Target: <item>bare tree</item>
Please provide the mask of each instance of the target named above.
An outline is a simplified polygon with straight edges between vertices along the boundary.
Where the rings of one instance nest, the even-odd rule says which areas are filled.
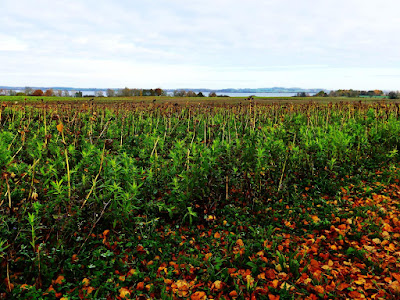
[[[107,97],[115,97],[115,91],[112,89],[107,89],[106,92]]]
[[[198,95],[193,91],[188,91],[186,94],[187,97],[195,97]]]
[[[25,95],[31,95],[31,94],[33,91],[34,90],[30,87],[25,87],[24,90]]]
[[[54,93],[53,89],[49,89],[45,91],[44,96],[49,97],[50,96],[54,96]]]
[[[95,94],[96,97],[104,97],[104,95],[103,91],[96,91]]]
[[[176,97],[182,97],[186,96],[186,91],[182,90],[174,90],[173,92],[173,96]]]
[[[118,91],[118,96],[125,97],[129,97],[133,96],[133,90],[126,87],[125,88]]]

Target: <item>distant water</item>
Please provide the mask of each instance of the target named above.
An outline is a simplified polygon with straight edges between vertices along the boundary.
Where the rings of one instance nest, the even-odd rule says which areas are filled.
[[[232,97],[248,97],[252,95],[256,97],[292,97],[297,95],[297,93],[253,93],[222,93],[218,92],[215,94],[220,95],[226,95]],[[209,92],[205,92],[207,93],[202,93],[206,96],[208,96]],[[310,93],[309,92],[310,96],[315,95],[315,93]]]
[[[256,97],[292,97],[297,95],[297,93],[287,93],[289,92],[281,93],[232,93],[216,92],[217,95],[226,95],[232,97],[244,97],[244,98],[248,97],[252,95]],[[84,91],[82,92],[83,96],[88,95],[94,95],[96,91]],[[202,92],[204,96],[208,96],[210,92]],[[309,93],[311,97],[312,96],[316,94],[315,93]],[[106,95],[106,91],[103,91],[103,94]],[[170,96],[172,96],[172,93],[169,93]]]
[[[286,92],[282,93],[232,93],[216,92],[217,95],[226,95],[232,97],[242,97],[246,98],[252,95],[256,97],[292,97],[297,95],[297,93],[290,93]],[[97,91],[82,91],[82,95],[84,96],[95,95]],[[69,93],[72,97],[74,95],[76,91],[69,91]],[[204,96],[208,96],[210,92],[202,92]],[[106,96],[106,90],[102,91],[104,96]],[[315,95],[315,93],[309,93],[310,97],[311,96]],[[23,92],[23,90],[15,90],[18,92]],[[169,93],[170,96],[172,96],[172,93]]]
[[[282,93],[232,93],[216,92],[217,96],[220,95],[226,95],[230,97],[242,97],[246,98],[250,96],[261,97],[292,97],[297,95],[297,93],[290,93],[286,92]],[[210,92],[202,92],[204,96],[208,96]],[[315,93],[307,93],[311,96],[315,95]]]

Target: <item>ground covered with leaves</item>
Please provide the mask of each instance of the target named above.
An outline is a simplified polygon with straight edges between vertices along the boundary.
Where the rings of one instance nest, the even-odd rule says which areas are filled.
[[[192,106],[185,107],[126,104],[122,107],[99,107],[90,102],[68,107],[58,104],[28,107],[3,104],[0,121],[0,166],[2,175],[0,189],[0,299],[9,299],[265,299],[398,299],[400,295],[400,173],[397,147],[400,141],[399,107],[392,105],[372,104],[304,105],[277,105],[258,107],[254,102],[245,106],[224,107]]]

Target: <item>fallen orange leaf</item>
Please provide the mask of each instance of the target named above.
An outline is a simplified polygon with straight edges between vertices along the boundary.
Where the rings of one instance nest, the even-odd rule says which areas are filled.
[[[73,254],[71,259],[74,264],[76,261],[78,261],[78,257],[77,254]]]
[[[88,287],[84,287],[83,290],[85,290],[87,294],[91,294],[95,289],[96,288],[90,286]]]
[[[229,295],[230,297],[235,298],[238,296],[237,292],[234,290],[230,292]]]
[[[314,289],[318,294],[324,294],[325,291],[323,286],[319,285],[317,286],[315,286]]]
[[[344,283],[344,282],[340,284],[337,288],[337,290],[341,291],[349,287],[350,285],[346,283]]]
[[[268,296],[269,300],[279,300],[280,298],[280,296],[278,295],[268,294]]]
[[[348,295],[352,298],[361,298],[363,295],[360,293],[356,291],[350,291]]]
[[[126,296],[130,296],[131,293],[130,292],[127,288],[121,288],[119,291],[119,295],[121,298],[125,298]]]
[[[90,284],[90,280],[88,278],[84,278],[82,281],[83,286],[85,286],[85,287],[89,285]]]
[[[53,282],[56,284],[62,284],[65,279],[66,278],[62,275],[59,275],[55,281]]]
[[[63,126],[64,128],[63,123],[62,125],[61,123],[57,125],[57,130],[61,133],[63,130]]]
[[[141,291],[142,290],[144,289],[144,282],[139,282],[137,285],[136,289]]]
[[[222,289],[223,287],[223,282],[222,282],[218,280],[214,282],[211,289],[216,290],[217,290],[217,291]]]
[[[265,273],[267,278],[271,280],[274,280],[276,278],[275,271],[272,269],[268,269]]]
[[[195,293],[191,295],[191,300],[202,300],[207,299],[207,297],[205,293],[206,292],[200,291],[199,291],[195,292]]]
[[[209,260],[212,255],[212,253],[207,253],[205,256],[204,260],[207,261]]]
[[[238,239],[236,242],[236,244],[240,247],[244,247],[244,243],[243,243],[242,239]]]
[[[319,217],[315,215],[312,215],[310,216],[312,220],[316,223],[320,221],[320,218]]]
[[[278,287],[279,283],[279,281],[275,279],[275,280],[272,281],[272,284],[273,288],[277,289],[276,288]]]
[[[400,294],[400,283],[399,281],[396,281],[392,282],[390,285],[389,283],[389,288],[395,292],[395,293]]]
[[[396,273],[391,273],[392,276],[398,281],[400,281],[400,274]]]

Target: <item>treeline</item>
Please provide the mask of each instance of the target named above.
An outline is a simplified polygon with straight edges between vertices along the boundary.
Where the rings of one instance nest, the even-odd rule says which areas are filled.
[[[34,89],[27,87],[22,91],[17,91],[9,89],[0,89],[0,96],[34,96],[45,97],[49,96],[64,97],[130,97],[153,96],[163,96],[186,97],[206,97],[201,91],[197,93],[191,90],[185,90],[181,89],[172,91],[169,95],[167,91],[160,88],[152,89],[141,89],[133,88],[133,89],[126,87],[122,89],[108,89],[104,91],[98,90],[93,91],[93,94],[88,94],[84,95],[82,91],[70,90],[59,90],[49,89],[45,90],[39,89]],[[218,95],[214,92],[209,92],[208,97],[230,97],[226,95]]]
[[[315,94],[314,97],[349,97],[353,98],[360,97],[374,97],[394,99],[400,99],[400,92],[398,91],[383,92],[382,90],[371,90],[367,91],[359,90],[354,90],[350,89],[348,90],[341,89],[337,90],[333,90],[329,92],[321,91]],[[300,92],[302,93],[297,93],[295,97],[310,97],[309,93],[304,92]]]
[[[385,96],[384,92],[381,90],[371,90],[367,91],[357,90],[348,89],[350,90],[340,89],[338,90],[333,90],[328,93],[324,91],[321,91],[314,95],[314,97],[366,97],[376,97]],[[298,93],[297,96],[305,97],[309,95],[305,93]]]
[[[167,92],[160,88],[152,89],[131,89],[126,87],[123,89],[108,89],[104,92],[100,90],[95,90],[93,95],[83,95],[83,91],[59,90],[48,89],[46,90],[38,89],[34,89],[27,87],[22,91],[17,91],[9,89],[0,89],[0,96],[35,96],[44,97],[48,96],[65,97],[102,97],[106,96],[109,97],[122,97],[145,96],[167,96]]]
[[[22,91],[17,91],[10,89],[0,89],[0,96],[49,96],[68,97],[72,96],[68,90],[58,90],[48,89],[44,91],[42,89],[38,89],[26,88]]]
[[[330,91],[329,94],[330,97],[359,97],[363,96],[372,97],[384,96],[384,92],[381,90],[371,90],[367,91],[359,90],[351,90],[353,89],[348,90],[342,89],[344,90],[340,89],[335,91]]]
[[[126,97],[145,96],[167,96],[167,92],[160,88],[152,89],[135,89],[137,88],[131,89],[126,87],[123,89],[119,89],[115,90],[111,89],[107,89],[106,92],[107,97]],[[96,95],[97,97],[101,97],[102,96]]]
[[[381,90],[371,90],[367,91],[359,90],[354,90],[350,89],[348,90],[342,89],[338,89],[340,90],[333,90],[328,93],[324,92],[326,91],[321,91],[314,95],[316,97],[371,97],[386,97],[390,99],[396,99],[400,98],[400,94],[399,92],[391,91],[386,93]],[[305,93],[300,93],[296,96],[306,97]]]
[[[173,92],[173,96],[176,97],[206,97],[201,91],[197,93],[193,91],[189,90],[190,91],[182,90],[174,90]],[[230,97],[227,95],[218,95],[214,92],[210,92],[208,95],[208,97]]]

